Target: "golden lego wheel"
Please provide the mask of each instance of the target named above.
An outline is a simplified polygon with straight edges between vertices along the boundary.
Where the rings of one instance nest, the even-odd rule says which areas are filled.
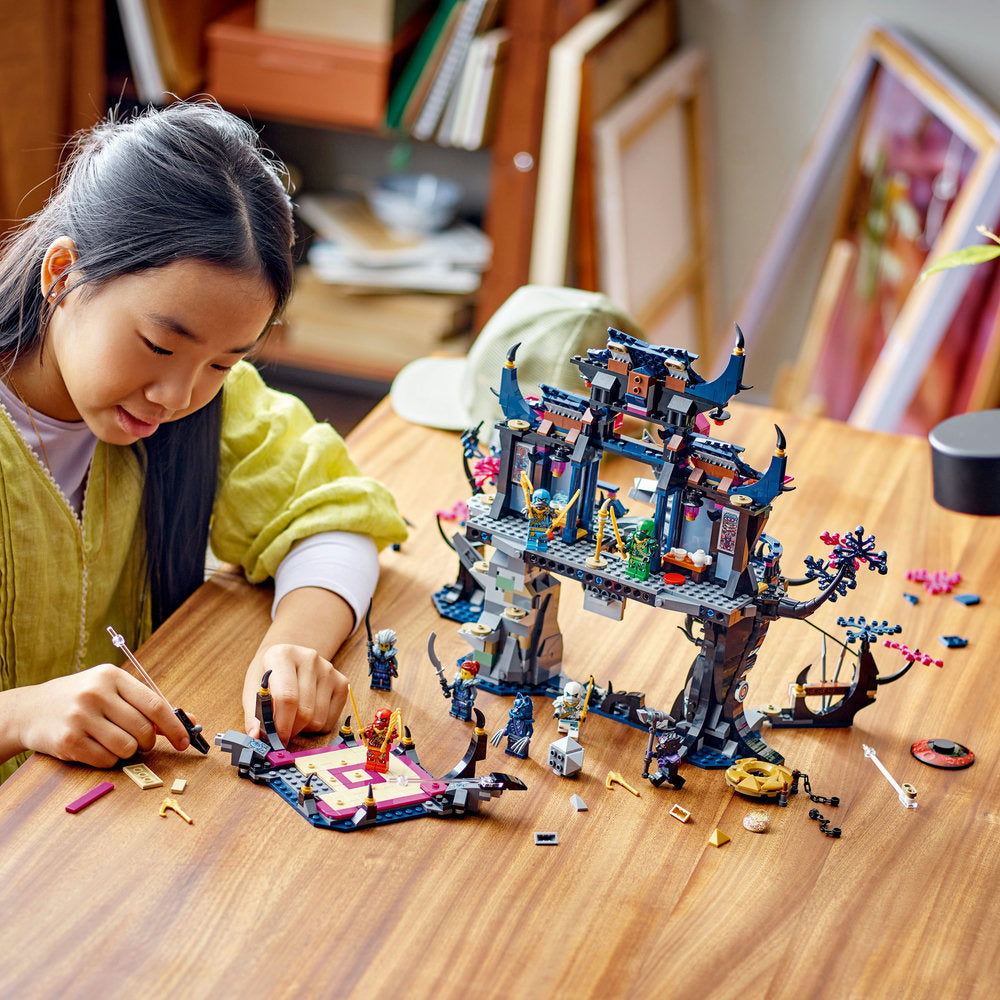
[[[785,783],[791,784],[792,772],[784,766],[753,758],[744,758],[738,760],[725,771],[726,782],[738,792],[747,796],[757,798],[777,796]]]

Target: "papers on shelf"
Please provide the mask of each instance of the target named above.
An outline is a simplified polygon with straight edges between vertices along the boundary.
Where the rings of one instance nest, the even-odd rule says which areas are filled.
[[[328,283],[385,289],[389,288],[435,292],[472,293],[479,287],[482,272],[489,264],[493,249],[487,236],[475,226],[460,222],[444,230],[421,237],[398,235],[377,220],[363,199],[350,196],[324,195],[304,195],[299,198],[297,209],[299,216],[318,233],[307,257],[315,277]]]

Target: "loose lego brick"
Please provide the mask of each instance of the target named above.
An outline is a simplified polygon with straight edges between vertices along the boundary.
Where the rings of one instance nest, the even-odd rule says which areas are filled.
[[[716,828],[708,839],[708,843],[713,846],[720,847],[726,843],[730,842],[731,838],[726,834],[717,828]]]
[[[141,764],[123,765],[123,772],[142,789],[156,788],[162,786],[163,782],[146,764]]]
[[[577,794],[571,796],[570,801],[576,811],[588,811],[588,808],[582,797]]]
[[[534,843],[538,846],[554,846],[558,845],[558,834],[555,832],[534,832]]]
[[[945,571],[929,571],[925,569],[907,570],[906,579],[924,584],[925,589],[931,594],[951,593],[953,587],[961,582],[962,578],[961,573],[949,573]]]
[[[976,605],[980,603],[980,596],[977,594],[970,593],[968,594],[953,595],[955,600],[968,606]]]
[[[690,819],[691,813],[676,803],[669,811],[669,815],[683,823],[686,823]]]
[[[99,784],[86,793],[65,806],[65,811],[74,814],[80,811],[97,799],[114,789],[114,784],[108,780]]]
[[[181,779],[179,778],[174,780],[171,786],[171,793],[175,795],[183,793],[186,789],[187,779]]]
[[[549,749],[548,764],[556,774],[565,777],[570,777],[581,771],[584,754],[584,749],[572,736],[566,735],[551,743]]]

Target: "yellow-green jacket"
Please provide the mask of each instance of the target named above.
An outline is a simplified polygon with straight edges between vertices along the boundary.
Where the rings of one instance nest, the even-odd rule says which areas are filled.
[[[105,628],[112,624],[133,648],[149,636],[151,619],[145,593],[142,507],[143,465],[137,449],[97,443],[80,518],[74,513],[47,472],[0,407],[0,690],[44,681],[102,662],[117,661]],[[329,425],[316,423],[299,399],[267,388],[252,365],[242,362],[234,367],[224,384],[220,468],[210,534],[211,549],[220,560],[241,566],[251,583],[269,579],[294,542],[321,531],[344,530],[371,535],[379,548],[404,539],[407,532],[390,493],[379,482],[360,475],[339,435]],[[0,782],[23,760],[23,755],[0,766]]]

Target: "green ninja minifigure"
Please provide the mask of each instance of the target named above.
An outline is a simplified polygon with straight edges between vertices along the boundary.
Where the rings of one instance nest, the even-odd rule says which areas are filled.
[[[625,554],[627,559],[626,576],[641,581],[646,581],[650,574],[650,565],[656,544],[654,535],[655,527],[653,520],[648,518],[639,522],[625,544]]]

